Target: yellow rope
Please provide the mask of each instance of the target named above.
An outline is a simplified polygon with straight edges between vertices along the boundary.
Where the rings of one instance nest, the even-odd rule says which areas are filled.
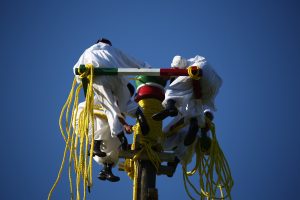
[[[53,192],[57,185],[61,177],[61,174],[64,166],[68,148],[69,148],[70,138],[68,123],[68,118],[65,119],[67,137],[65,136],[65,132],[63,128],[62,127],[63,115],[66,111],[66,116],[68,116],[70,105],[72,103],[74,91],[76,83],[76,79],[74,78],[70,93],[68,97],[66,102],[63,107],[61,113],[59,120],[59,124],[61,133],[66,143],[65,149],[64,150],[62,162],[56,179],[52,187],[49,192],[48,196],[48,200],[50,200],[51,197]]]
[[[143,108],[144,114],[148,124],[151,128],[149,132],[146,136],[142,135],[141,130],[138,123],[135,133],[138,137],[139,134],[139,141],[137,141],[142,147],[142,149],[134,156],[133,160],[138,160],[138,159],[140,155],[141,154],[145,152],[148,156],[149,159],[158,171],[161,162],[159,156],[157,152],[153,150],[153,146],[154,148],[156,147],[161,148],[161,145],[164,137],[162,133],[162,122],[160,121],[156,121],[152,119],[152,115],[162,110],[161,102],[158,100],[148,98],[150,99],[145,99],[141,100],[138,102],[140,107]]]
[[[92,151],[90,151],[89,159],[87,154],[89,143],[88,139],[89,129],[90,124],[92,128],[92,138],[94,138],[94,96],[92,83],[93,83],[94,69],[92,65],[86,65],[86,71],[80,75],[80,79],[87,78],[89,83],[87,88],[86,99],[86,104],[82,112],[80,113],[78,121],[78,127],[75,123],[78,110],[78,106],[79,94],[82,88],[82,83],[78,85],[75,90],[76,83],[76,79],[74,79],[70,93],[62,109],[59,121],[60,130],[65,141],[66,145],[63,156],[62,162],[56,179],[48,195],[48,200],[50,200],[53,192],[58,183],[60,179],[67,155],[69,149],[69,156],[68,171],[70,186],[71,199],[74,199],[73,183],[72,174],[72,162],[74,165],[74,169],[76,176],[76,200],[81,200],[81,193],[80,191],[83,184],[83,199],[86,199],[86,187],[92,187]],[[91,142],[91,150],[94,146],[94,139]],[[70,117],[70,110],[72,106],[71,115]],[[76,132],[73,127],[77,127]]]
[[[186,179],[187,177],[185,173],[184,168],[183,169],[183,173],[184,187],[186,191],[186,192],[190,199],[195,200],[195,198],[193,198],[189,191],[189,190],[186,183]]]
[[[231,189],[233,185],[233,181],[230,170],[229,166],[223,153],[218,143],[216,136],[215,130],[215,126],[212,122],[207,119],[212,135],[212,139],[210,151],[209,155],[207,155],[201,151],[200,141],[198,140],[195,147],[196,157],[196,165],[192,171],[188,172],[187,170],[187,166],[183,166],[183,171],[184,183],[185,189],[190,199],[194,199],[191,195],[189,190],[186,185],[188,184],[200,198],[213,199],[231,199]],[[196,169],[198,170],[200,190],[196,189],[196,188],[191,182],[188,177],[196,173]]]
[[[187,68],[189,77],[193,79],[198,80],[201,78],[200,71],[201,68],[197,66],[190,66]],[[196,68],[197,69],[196,74],[193,74],[193,69]]]
[[[139,167],[137,163],[138,162],[131,159],[130,158],[129,164],[130,162],[131,171],[128,175],[133,178],[133,200],[138,200],[138,183],[139,171]],[[134,150],[138,147],[135,146],[137,145],[136,140],[136,134],[134,136],[133,141],[131,149]],[[137,130],[137,126],[136,125],[133,127],[134,133],[136,133]]]
[[[198,155],[196,158],[196,163],[194,168],[190,171],[186,171],[186,175],[189,176],[190,176],[194,175],[197,171],[199,167],[200,163],[200,158]]]
[[[157,152],[152,149],[154,148],[160,148],[163,140],[162,127],[162,121],[155,121],[152,119],[152,115],[162,110],[162,106],[160,101],[155,99],[144,99],[139,101],[139,106],[143,108],[144,114],[148,124],[150,128],[151,128],[149,132],[146,136],[142,135],[140,125],[137,123],[133,128],[134,134],[133,143],[131,149],[135,151],[138,147],[142,149],[134,156],[134,158],[129,160],[125,160],[125,164],[124,168],[127,173],[129,177],[133,179],[133,200],[137,200],[137,194],[139,189],[138,186],[139,167],[137,161],[142,153],[146,153],[149,159],[155,167],[157,171],[161,162]],[[139,141],[136,139],[139,138]]]

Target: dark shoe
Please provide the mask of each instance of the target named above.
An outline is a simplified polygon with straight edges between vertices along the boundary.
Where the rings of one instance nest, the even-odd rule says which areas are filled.
[[[172,99],[168,99],[170,100],[167,100],[167,103],[166,108],[158,113],[154,114],[152,117],[153,120],[157,121],[161,121],[170,116],[171,117],[177,116],[178,115],[178,111],[175,105],[176,101]]]
[[[119,177],[114,175],[112,172],[112,164],[105,164],[103,169],[100,172],[98,176],[99,179],[102,180],[107,180],[112,182],[116,182],[120,180],[120,178]]]
[[[168,110],[166,109],[165,109],[161,111],[160,112],[153,115],[152,114],[152,119],[156,121],[161,121],[168,117],[169,115],[170,117],[170,114]]]
[[[199,129],[197,119],[195,118],[191,118],[190,120],[190,124],[188,132],[184,140],[184,145],[187,146],[191,145],[195,140],[196,138],[197,133]]]
[[[167,165],[168,166],[172,168],[172,174],[167,174],[168,177],[173,177],[174,174],[176,170],[177,166],[180,161],[176,156],[173,162],[168,162]]]
[[[100,148],[102,140],[94,140],[93,157],[94,156],[96,155],[100,157],[105,157],[106,155],[106,153],[101,151],[101,148]]]
[[[148,134],[150,129],[146,119],[141,109],[140,108],[139,106],[136,112],[136,117],[140,126],[142,134],[145,135],[147,135]]]
[[[127,139],[124,134],[124,132],[121,132],[121,133],[117,135],[117,136],[121,143],[121,150],[125,150],[124,151],[128,149],[128,143]]]
[[[106,179],[111,182],[116,182],[120,181],[120,177],[116,176],[111,173],[109,173],[108,175],[107,173]]]
[[[98,178],[101,180],[106,180],[106,172],[103,168],[98,175]],[[104,168],[105,168],[105,167],[104,166]]]
[[[169,112],[169,116],[173,117],[178,115],[178,110],[175,105],[176,103],[176,101],[171,99],[170,99],[168,100],[167,101],[167,105],[166,107]]]

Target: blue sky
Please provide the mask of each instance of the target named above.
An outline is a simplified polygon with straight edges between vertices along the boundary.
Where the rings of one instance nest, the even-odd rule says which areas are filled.
[[[192,57],[198,54],[206,57],[222,77],[224,82],[217,99],[218,111],[215,115],[219,142],[229,162],[235,183],[232,192],[233,199],[294,199],[298,196],[300,159],[299,104],[299,92],[300,24],[299,3],[295,0],[263,0],[241,1],[234,0],[222,1],[215,0],[205,1],[201,0],[127,1],[63,1],[3,0],[0,5],[0,22],[1,26],[0,49],[1,56],[0,63],[2,71],[1,82],[1,137],[1,199],[45,199],[56,177],[62,157],[64,145],[57,123],[61,108],[67,97],[73,77],[72,68],[83,50],[93,44],[101,36],[111,39],[113,45],[135,57],[148,62],[155,67],[169,67],[172,57],[177,54],[187,57]],[[117,183],[101,182],[95,179],[95,184],[88,199],[132,199],[132,183],[124,173],[115,171],[122,179]],[[188,199],[183,186],[181,170],[178,170],[173,178],[158,177],[157,184],[160,199]],[[69,199],[67,177],[66,173],[54,193],[53,199]],[[94,177],[99,172],[95,165]]]

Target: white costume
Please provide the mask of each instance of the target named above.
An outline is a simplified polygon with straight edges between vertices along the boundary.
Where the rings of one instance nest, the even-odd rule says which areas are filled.
[[[200,80],[201,90],[201,99],[195,99],[194,94],[192,79],[188,76],[180,76],[175,79],[167,88],[165,96],[165,100],[163,102],[163,106],[166,106],[168,99],[172,99],[176,101],[176,106],[179,112],[179,114],[171,120],[171,122],[164,128],[163,132],[168,133],[171,127],[175,125],[180,119],[184,118],[184,127],[179,130],[171,137],[166,140],[164,145],[166,150],[171,150],[175,148],[175,152],[181,161],[185,155],[185,151],[189,148],[194,148],[192,147],[185,147],[183,143],[185,137],[188,131],[189,124],[190,118],[197,118],[198,126],[202,128],[205,124],[204,113],[204,109],[209,109],[215,111],[216,109],[214,104],[214,100],[222,83],[222,80],[209,64],[208,66],[206,59],[198,55],[193,58],[186,60],[180,56],[175,56],[172,62],[171,66],[179,68],[186,68],[190,66],[199,66],[202,70],[202,76]],[[189,160],[189,158],[184,158],[185,161]]]
[[[116,165],[118,162],[119,150],[120,144],[121,146],[120,140],[116,137],[112,137],[107,117],[105,116],[105,112],[96,106],[101,104],[100,103],[98,99],[94,97],[94,104],[96,105],[94,109],[94,117],[95,115],[94,122],[94,139],[97,140],[101,140],[101,151],[106,153],[106,157],[99,157],[96,155],[93,157],[96,162],[100,164],[107,163]],[[85,102],[83,102],[78,105],[78,108],[75,125],[76,124],[75,130],[77,134],[77,132],[79,117],[85,106]],[[89,127],[89,134],[88,132],[89,143],[91,143],[92,139],[92,124],[90,124]],[[130,100],[127,103],[129,110],[133,101]],[[128,113],[128,110],[123,111]]]
[[[177,131],[172,136],[167,138],[164,143],[164,150],[169,151],[174,151],[174,152],[176,156],[180,161],[182,165],[185,165],[191,162],[194,151],[195,143],[191,144],[193,145],[185,146],[183,141],[184,141],[187,131],[188,133],[189,126],[187,125],[181,128]],[[171,124],[167,124],[169,125],[163,129],[164,134],[165,133],[168,133],[169,129]],[[192,154],[191,152],[192,150]]]
[[[131,97],[130,93],[127,87],[128,81],[126,77],[122,76],[103,76],[95,76],[93,85],[95,93],[99,102],[104,109],[104,111],[107,116],[111,134],[113,138],[114,137],[123,131],[123,127],[117,117],[122,117],[120,110],[127,108],[127,103]],[[137,68],[150,67],[147,63],[139,61],[125,54],[120,50],[109,45],[101,42],[96,44],[85,50],[74,67],[74,73],[76,68],[83,64],[92,64],[96,68]],[[130,113],[132,114],[138,107],[137,103],[132,103],[131,109]]]

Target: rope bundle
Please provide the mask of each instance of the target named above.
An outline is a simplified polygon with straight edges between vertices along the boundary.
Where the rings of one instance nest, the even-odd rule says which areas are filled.
[[[81,185],[83,185],[83,199],[86,199],[86,189],[92,187],[92,151],[90,151],[89,158],[88,157],[89,140],[88,139],[89,126],[92,125],[92,138],[94,138],[94,114],[93,110],[94,106],[94,97],[93,88],[91,83],[93,83],[93,65],[86,65],[87,70],[79,76],[82,79],[86,78],[90,84],[88,84],[86,96],[86,105],[84,109],[80,114],[78,120],[77,119],[78,106],[79,94],[82,88],[82,82],[76,87],[76,79],[75,77],[68,97],[62,109],[59,120],[59,124],[61,133],[66,144],[64,151],[62,162],[56,179],[48,195],[48,200],[50,200],[53,192],[59,181],[61,177],[62,171],[66,162],[68,152],[69,154],[68,169],[70,188],[71,199],[74,199],[73,182],[72,175],[73,171],[76,175],[76,200],[80,200],[81,196],[80,189],[81,191]],[[94,146],[94,142],[92,139],[91,144],[91,150]],[[74,165],[74,172],[72,169],[72,165]],[[71,115],[69,114],[71,109]]]
[[[231,199],[231,195],[230,193],[233,186],[233,181],[228,163],[219,145],[216,137],[215,126],[212,122],[207,119],[212,135],[212,140],[209,155],[205,155],[205,152],[201,151],[200,141],[198,140],[195,146],[196,158],[196,164],[192,171],[187,171],[187,166],[182,166],[183,173],[184,185],[186,191],[190,199],[194,199],[189,191],[188,184],[192,189],[201,199],[205,198],[209,200],[224,199]],[[189,180],[189,176],[194,175],[198,170],[200,190],[195,187],[193,183]]]

